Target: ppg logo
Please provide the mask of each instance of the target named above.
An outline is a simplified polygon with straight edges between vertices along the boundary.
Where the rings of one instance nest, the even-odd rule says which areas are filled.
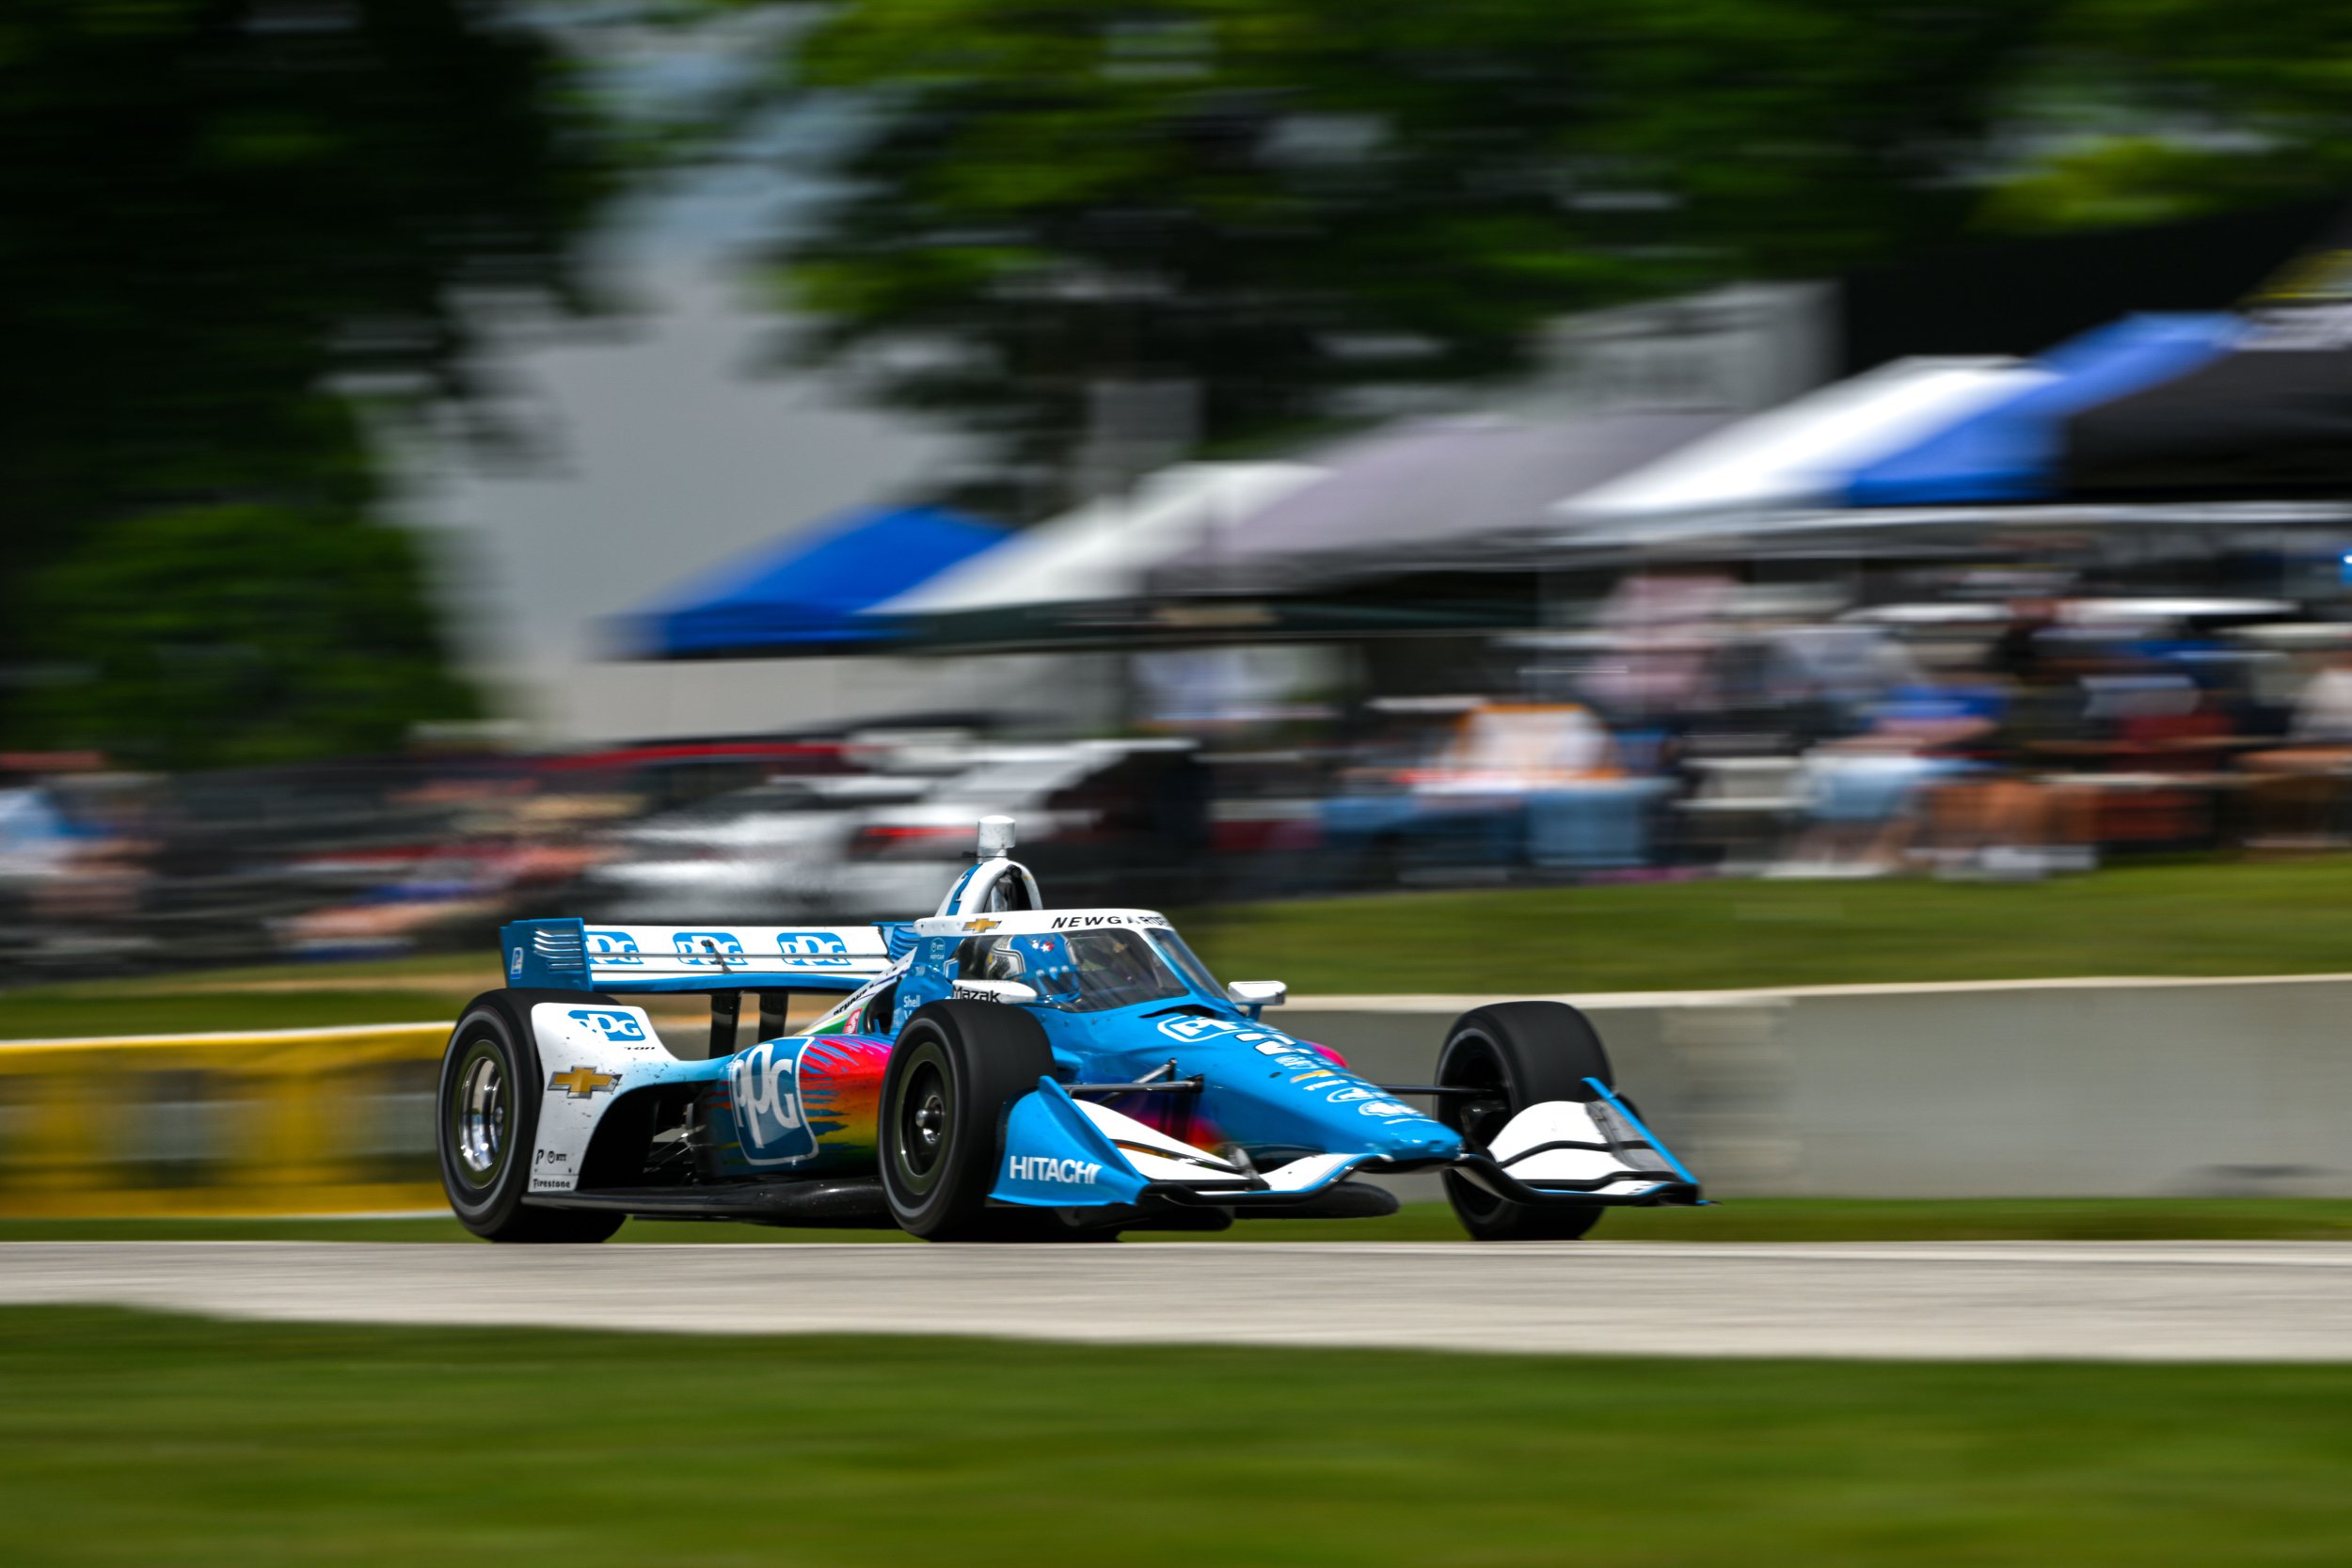
[[[570,1009],[567,1016],[587,1027],[594,1029],[607,1041],[641,1041],[646,1038],[644,1027],[636,1017],[628,1012],[601,1009]]]
[[[1279,1032],[1230,1021],[1196,1015],[1184,1015],[1161,1020],[1156,1027],[1162,1034],[1187,1043],[1196,1043],[1212,1038],[1229,1037],[1237,1043],[1256,1045],[1261,1052],[1272,1054],[1274,1051],[1294,1049],[1295,1043]]]
[[[799,1056],[795,1049],[768,1040],[734,1058],[728,1065],[728,1084],[741,1138],[743,1157],[753,1165],[774,1165],[807,1159],[818,1151],[817,1138],[804,1115],[798,1082]]]
[[[620,930],[589,930],[584,933],[590,962],[612,966],[640,965],[644,960],[636,941],[629,933]]]
[[[1233,1032],[1234,1026],[1226,1021],[1191,1015],[1164,1019],[1158,1024],[1159,1032],[1184,1042],[1196,1042],[1208,1037]]]
[[[851,965],[846,939],[828,931],[784,931],[777,935],[778,949],[783,956],[795,960],[803,967],[818,968],[843,968]]]
[[[679,930],[674,936],[675,952],[682,962],[691,966],[714,966],[723,969],[729,967],[728,960],[744,957],[742,942],[729,931]]]

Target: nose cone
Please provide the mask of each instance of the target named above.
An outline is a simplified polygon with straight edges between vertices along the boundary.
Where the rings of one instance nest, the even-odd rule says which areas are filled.
[[[1208,1119],[1238,1142],[1343,1154],[1368,1154],[1400,1162],[1452,1158],[1463,1149],[1459,1135],[1412,1104],[1398,1100],[1369,1080],[1341,1069],[1316,1048],[1264,1029],[1236,1035],[1232,1049],[1208,1072],[1211,1086],[1202,1106]]]

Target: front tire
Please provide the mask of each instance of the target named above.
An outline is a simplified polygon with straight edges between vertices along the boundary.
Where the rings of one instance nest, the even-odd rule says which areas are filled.
[[[1439,1085],[1491,1090],[1482,1098],[1444,1097],[1437,1115],[1475,1148],[1486,1148],[1512,1117],[1533,1104],[1549,1101],[1589,1102],[1599,1098],[1586,1079],[1613,1086],[1613,1076],[1603,1043],[1584,1015],[1564,1003],[1523,1001],[1475,1008],[1456,1020],[1441,1051],[1435,1080]],[[1580,1239],[1593,1228],[1603,1212],[1600,1204],[1521,1204],[1494,1195],[1459,1173],[1448,1171],[1443,1180],[1449,1201],[1470,1235],[1481,1241]]]
[[[1001,1152],[1009,1106],[1052,1072],[1052,1052],[1038,1022],[1013,1006],[951,999],[921,1007],[899,1032],[884,1076],[879,1150],[885,1196],[897,1223],[910,1233],[930,1241],[1048,1240],[1075,1233],[1049,1211],[988,1208]]]
[[[596,1243],[611,1237],[625,1220],[623,1215],[531,1207],[524,1202],[544,1082],[528,1022],[532,995],[496,990],[476,999],[462,1016],[445,1051],[437,1097],[437,1142],[445,1194],[456,1217],[471,1233],[496,1243]]]

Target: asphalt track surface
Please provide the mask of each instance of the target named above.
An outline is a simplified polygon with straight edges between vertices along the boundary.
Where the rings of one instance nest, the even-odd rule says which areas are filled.
[[[303,1243],[32,1243],[0,1245],[0,1303],[107,1303],[267,1320],[562,1326],[679,1332],[955,1334],[1073,1340],[1370,1346],[1492,1352],[1869,1358],[2352,1361],[2352,1245],[2329,1243],[1702,1244],[1587,1243],[1524,1245],[1288,1243],[970,1247],[839,1244],[538,1247]]]

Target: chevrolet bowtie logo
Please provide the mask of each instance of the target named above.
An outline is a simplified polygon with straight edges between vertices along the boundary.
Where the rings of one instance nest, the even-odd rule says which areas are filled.
[[[576,1067],[566,1071],[550,1075],[548,1082],[550,1089],[564,1089],[572,1099],[590,1099],[596,1092],[613,1089],[620,1080],[618,1074],[602,1072],[588,1067]]]
[[[966,921],[962,928],[966,932],[984,932],[994,929],[1003,923],[994,920],[982,918]]]

